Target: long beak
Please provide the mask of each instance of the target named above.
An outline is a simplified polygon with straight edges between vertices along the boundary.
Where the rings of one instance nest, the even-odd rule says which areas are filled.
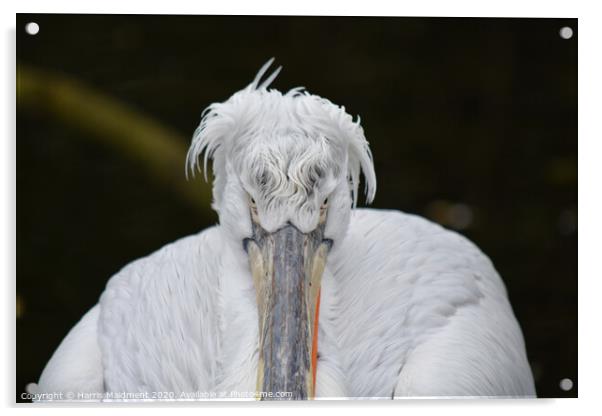
[[[288,225],[272,233],[268,233],[254,222],[253,238],[245,240],[245,247],[249,256],[250,264],[256,289],[259,318],[259,358],[257,382],[257,398],[264,400],[314,399],[317,346],[317,336],[320,286],[328,252],[332,244],[330,240],[323,240],[324,226],[322,222],[312,233],[304,234],[292,225]]]

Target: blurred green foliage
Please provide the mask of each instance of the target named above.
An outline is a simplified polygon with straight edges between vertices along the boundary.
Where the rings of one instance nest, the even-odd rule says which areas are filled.
[[[221,101],[250,82],[258,68],[272,55],[285,68],[273,85],[282,91],[300,85],[359,114],[374,155],[379,187],[374,207],[399,209],[428,217],[468,236],[490,256],[505,281],[514,309],[523,329],[540,397],[577,396],[577,19],[491,19],[67,15],[17,15],[18,82],[22,89],[27,76],[36,75],[35,89],[17,99],[17,295],[17,396],[28,382],[36,381],[46,361],[69,329],[96,302],[108,278],[132,259],[148,254],[164,244],[215,223],[217,217],[207,210],[208,185],[185,182],[183,155],[203,108],[213,101]],[[48,95],[57,83],[96,98],[92,103],[49,102]],[[40,24],[40,34],[31,37],[22,30],[29,20]],[[558,387],[562,378],[571,378],[576,386],[568,393]],[[562,26],[572,26],[575,37],[563,40],[558,33]],[[167,139],[169,149],[153,146],[152,136]],[[106,111],[124,120],[111,128]],[[94,102],[104,109],[93,115]]]
[[[167,187],[171,187],[186,201],[208,218],[214,215],[210,209],[211,197],[210,187],[203,182],[182,180],[182,162],[186,157],[187,148],[184,144],[185,140],[182,136],[123,104],[67,77],[19,65],[17,71],[17,95],[19,108],[24,111],[42,113],[60,124],[79,129],[81,139],[97,139],[100,145],[107,147],[117,154],[140,164],[154,180]]]

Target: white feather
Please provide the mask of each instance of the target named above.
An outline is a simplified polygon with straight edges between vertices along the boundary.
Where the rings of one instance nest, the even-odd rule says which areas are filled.
[[[33,394],[34,401],[44,401],[72,399],[84,400],[97,398],[96,394],[104,392],[103,379],[103,370],[101,352],[98,341],[98,323],[100,307],[97,305],[87,312],[62,341],[43,371],[37,384],[31,383],[28,387],[28,392]]]
[[[276,70],[263,84],[258,83],[273,60],[269,60],[262,68],[253,82],[223,103],[213,103],[204,111],[200,125],[195,132],[187,159],[188,169],[192,172],[200,168],[198,161],[204,152],[203,169],[206,175],[208,158],[213,158],[214,186],[214,207],[219,210],[226,181],[226,164],[230,162],[249,190],[266,209],[273,214],[278,212],[285,203],[293,203],[300,209],[310,209],[305,203],[309,198],[322,198],[330,191],[334,181],[344,174],[349,179],[355,204],[357,200],[360,168],[366,180],[366,193],[368,202],[373,200],[376,190],[376,180],[370,150],[358,118],[356,122],[340,107],[323,98],[295,88],[284,94],[276,90],[267,88],[280,70]]]
[[[398,212],[358,209],[353,213],[348,234],[343,243],[331,254],[323,280],[320,327],[317,395],[323,397],[459,396],[533,396],[535,392],[520,329],[510,307],[503,284],[488,259],[471,243],[459,235],[420,218]],[[222,242],[221,227],[214,227],[197,235],[180,240],[128,266],[110,281],[100,303],[99,343],[102,353],[105,386],[108,391],[173,391],[179,396],[193,392],[254,391],[257,367],[257,314],[252,281]],[[40,391],[52,391],[61,386],[61,379],[70,388],[83,377],[71,375],[79,370],[86,374],[78,360],[73,363],[52,359],[40,381]],[[100,367],[99,357],[93,354],[85,356],[92,364],[85,368]],[[67,341],[54,356],[66,356],[72,343]]]

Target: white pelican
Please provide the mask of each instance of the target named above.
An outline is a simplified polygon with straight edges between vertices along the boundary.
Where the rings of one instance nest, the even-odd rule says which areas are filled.
[[[163,399],[233,398],[294,399],[339,397],[392,398],[407,396],[535,396],[535,389],[522,335],[501,279],[488,258],[466,238],[420,217],[391,210],[356,209],[359,177],[363,172],[367,202],[375,197],[376,179],[370,150],[361,127],[343,108],[298,87],[284,94],[268,87],[281,68],[261,82],[272,60],[264,65],[252,83],[222,103],[214,103],[206,109],[188,152],[187,169],[198,170],[201,155],[213,161],[213,206],[219,215],[219,225],[182,239],[128,265],[111,278],[99,301],[65,337],[32,390],[38,394],[63,392],[66,399]]]

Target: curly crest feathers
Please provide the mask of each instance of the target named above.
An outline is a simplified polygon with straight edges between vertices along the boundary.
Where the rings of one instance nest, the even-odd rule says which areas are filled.
[[[226,181],[226,167],[229,162],[245,184],[256,189],[258,196],[269,202],[281,198],[300,202],[307,199],[320,197],[311,188],[319,182],[325,186],[340,175],[345,175],[349,182],[354,206],[357,202],[360,172],[364,174],[366,201],[371,202],[375,196],[376,180],[371,153],[358,118],[355,122],[345,110],[326,99],[309,93],[301,87],[294,88],[285,93],[268,88],[280,71],[280,66],[261,83],[261,80],[274,60],[273,57],[261,68],[253,81],[246,88],[237,92],[224,102],[211,104],[202,114],[201,123],[194,133],[187,157],[187,174],[201,169],[200,158],[203,154],[202,169],[207,180],[207,160],[213,159],[214,187],[214,209],[219,210],[221,197]]]

